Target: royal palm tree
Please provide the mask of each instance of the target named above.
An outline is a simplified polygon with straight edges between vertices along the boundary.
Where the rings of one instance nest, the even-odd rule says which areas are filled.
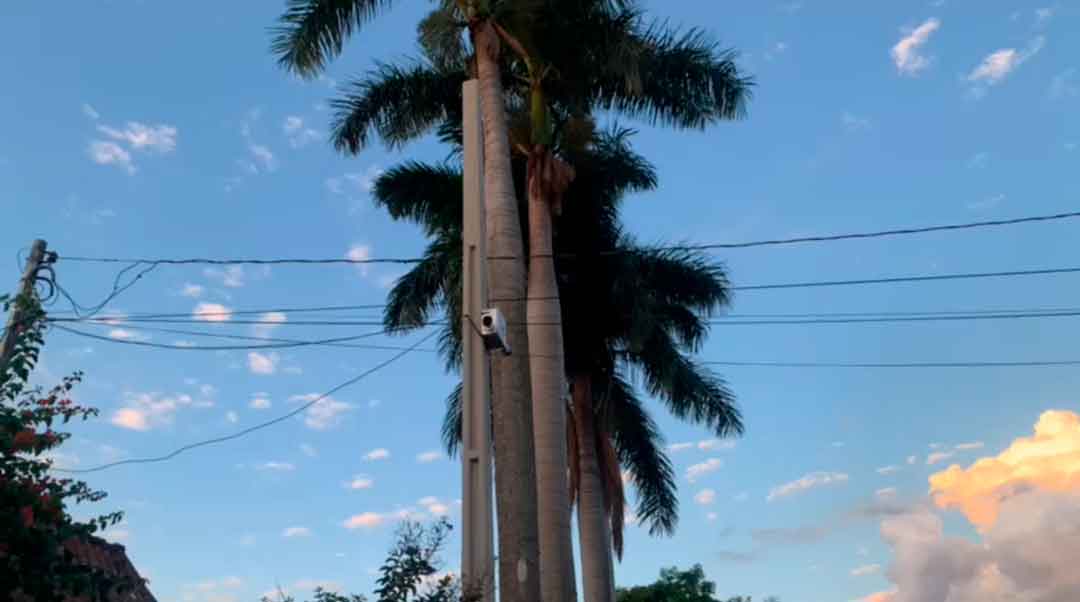
[[[564,370],[575,379],[574,436],[568,441],[575,476],[595,470],[597,484],[575,477],[580,522],[591,519],[600,534],[594,548],[582,548],[583,574],[587,565],[604,580],[610,580],[612,550],[622,553],[623,499],[620,466],[629,472],[638,492],[637,517],[656,534],[672,534],[678,518],[674,476],[658,430],[625,374],[631,370],[642,374],[648,391],[662,399],[675,416],[706,425],[722,436],[737,433],[742,428],[730,394],[717,379],[688,360],[681,350],[692,350],[708,331],[702,315],[728,301],[723,271],[693,253],[641,247],[621,233],[616,214],[623,194],[655,187],[653,167],[629,149],[627,130],[613,130],[602,133],[585,152],[570,152],[578,175],[565,194],[565,213],[558,219],[555,246],[562,299],[567,356]],[[419,223],[432,240],[421,262],[398,281],[389,296],[384,323],[399,329],[423,327],[440,311],[450,319],[441,328],[440,349],[451,370],[460,362],[460,323],[452,318],[460,313],[460,280],[461,176],[457,166],[408,163],[390,169],[375,182],[375,201],[394,217]],[[449,396],[443,441],[453,454],[460,436],[460,386]],[[523,187],[527,161],[522,157],[515,160],[515,178]]]
[[[451,0],[443,2],[440,13],[466,23],[472,44],[475,76],[478,80],[484,135],[484,184],[490,253],[519,259],[490,263],[489,289],[496,305],[513,325],[508,330],[509,344],[520,349],[527,348],[524,320],[525,274],[523,243],[511,172],[509,142],[500,63],[500,41],[496,31],[496,9],[515,8],[519,10],[500,10],[502,17],[526,18],[531,2],[508,0]],[[527,358],[521,354],[492,357],[495,460],[498,471],[496,504],[499,527],[499,579],[503,598],[527,602],[540,601],[535,470]],[[289,0],[274,37],[272,48],[282,67],[307,78],[319,73],[331,58],[341,53],[347,37],[393,3],[389,0]],[[465,584],[471,588],[488,584]]]

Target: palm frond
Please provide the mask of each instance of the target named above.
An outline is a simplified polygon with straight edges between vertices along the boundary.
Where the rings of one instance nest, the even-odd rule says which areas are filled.
[[[463,69],[445,70],[437,68],[426,62],[418,62],[408,66],[381,64],[362,78],[350,81],[343,87],[344,95],[329,102],[333,110],[331,139],[338,151],[355,154],[367,145],[373,131],[391,148],[397,148],[431,131],[448,120],[461,121],[461,87],[467,76]]]
[[[636,515],[641,522],[649,525],[649,532],[653,535],[673,535],[678,521],[678,502],[675,472],[665,450],[659,428],[648,414],[633,387],[621,374],[615,373],[604,387],[606,397],[605,402],[610,408],[608,413],[613,444],[621,465],[630,472],[637,495]]]
[[[640,373],[647,392],[662,400],[671,413],[678,418],[708,427],[718,436],[723,437],[742,434],[744,426],[733,394],[727,387],[725,382],[706,368],[697,364],[680,352],[676,343],[667,332],[657,332],[638,348],[625,351],[622,356],[626,364]]]
[[[445,304],[446,300],[443,294],[446,284],[445,279],[455,261],[454,249],[458,250],[456,261],[460,262],[460,241],[456,242],[448,237],[439,237],[426,248],[421,260],[402,276],[397,281],[389,293],[383,316],[383,323],[386,328],[398,331],[420,328],[426,325],[433,311]]]
[[[278,26],[272,28],[271,50],[277,57],[280,66],[303,77],[313,77],[324,68],[327,62],[341,53],[346,39],[382,10],[393,4],[393,0],[288,0],[286,10],[278,19]]]
[[[609,520],[612,539],[612,547],[617,558],[621,561],[624,549],[625,508],[626,501],[619,460],[608,431],[597,422],[597,432],[596,436],[597,452],[602,464],[606,508]]]
[[[445,402],[446,408],[441,428],[441,436],[443,447],[451,458],[456,456],[462,442],[463,383],[459,382],[447,397]]]
[[[456,2],[444,2],[430,13],[417,26],[418,41],[427,59],[438,68],[443,70],[459,68],[465,63],[467,52],[463,34],[464,17],[457,8]]]
[[[731,290],[724,265],[697,251],[677,248],[662,248],[639,246],[629,237],[624,237],[619,260],[627,262],[625,274],[637,274],[638,278],[626,284],[622,292],[629,295],[638,295],[645,287],[655,300],[664,303],[684,305],[706,316],[729,304],[731,300]]]
[[[460,167],[447,164],[430,164],[413,161],[408,161],[386,171],[375,180],[372,195],[377,206],[385,208],[394,220],[406,219],[422,226],[428,236],[436,236],[442,232],[453,231],[460,232],[462,221],[462,197],[463,181]]]

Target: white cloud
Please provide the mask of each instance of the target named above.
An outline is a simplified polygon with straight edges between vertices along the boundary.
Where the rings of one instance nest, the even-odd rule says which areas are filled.
[[[971,450],[975,450],[980,449],[984,447],[984,443],[980,441],[971,442],[961,443],[954,446],[954,449],[962,451]]]
[[[363,172],[346,173],[341,176],[328,178],[325,182],[328,191],[336,195],[342,195],[351,196],[355,193],[361,192],[366,194],[371,192],[374,188],[375,182],[385,171],[376,165],[371,165]]]
[[[309,403],[313,401],[318,400],[305,411],[305,425],[314,430],[327,430],[340,424],[344,414],[354,408],[351,404],[340,401],[334,398],[315,393],[292,396],[289,401]]]
[[[912,465],[916,464],[917,460],[917,456],[913,455],[911,455],[907,457],[906,462],[908,465]]]
[[[309,457],[317,457],[318,455],[316,448],[306,443],[302,443],[299,447],[303,454]]]
[[[174,150],[176,146],[177,128],[170,125],[161,124],[149,126],[138,122],[128,122],[123,129],[119,129],[103,125],[97,127],[98,131],[115,140],[125,142],[132,148],[136,150],[148,149],[161,153],[168,153]]]
[[[291,463],[286,462],[268,461],[256,466],[256,469],[261,470],[280,472],[290,472],[295,470],[295,465]]]
[[[320,135],[318,131],[306,126],[303,119],[298,116],[287,116],[283,124],[283,130],[293,148],[301,148],[318,139]]]
[[[216,281],[229,288],[239,288],[245,285],[245,276],[243,266],[237,265],[230,265],[222,269],[211,267],[205,268],[203,272],[205,277]]]
[[[283,529],[282,536],[286,538],[301,537],[306,537],[311,536],[312,532],[309,528],[300,526],[293,526]]]
[[[710,458],[704,462],[691,465],[686,472],[686,477],[689,482],[693,483],[699,478],[705,475],[719,470],[723,465],[723,461],[719,458]]]
[[[1012,48],[1001,49],[986,56],[980,64],[975,67],[966,78],[972,85],[971,91],[975,97],[980,97],[985,93],[987,88],[1000,82],[1021,65],[1040,52],[1045,45],[1045,40],[1044,36],[1038,36],[1022,51]]]
[[[391,455],[388,449],[382,448],[379,448],[372,450],[363,456],[363,459],[367,461],[376,461],[389,459]]]
[[[858,577],[872,575],[878,575],[881,571],[881,564],[868,564],[854,568],[850,572],[851,576]]]
[[[268,337],[272,331],[282,324],[287,322],[287,317],[285,313],[281,312],[266,312],[260,316],[258,320],[263,323],[254,325],[253,331],[256,336],[261,337]]]
[[[111,423],[122,428],[139,431],[146,431],[173,423],[175,412],[184,407],[195,407],[202,408],[211,407],[215,404],[210,400],[197,400],[186,394],[167,396],[152,392],[150,393],[126,393],[124,406],[114,412],[110,419]]]
[[[717,520],[719,515],[715,512],[710,512],[706,514],[706,517],[708,521],[713,522]]]
[[[437,461],[443,458],[444,456],[442,452],[437,450],[433,450],[418,454],[416,458],[419,463],[429,463]]]
[[[695,446],[695,442],[681,442],[668,445],[667,450],[671,453],[676,453],[694,448]]]
[[[875,496],[878,498],[888,498],[895,497],[897,493],[897,489],[894,487],[885,487],[887,488],[882,488],[875,491]]]
[[[903,75],[915,76],[929,66],[931,60],[921,53],[922,48],[927,42],[932,34],[940,28],[942,22],[935,18],[930,18],[911,31],[896,44],[891,50],[891,55],[898,72]]]
[[[851,131],[851,132],[869,129],[872,125],[871,121],[867,118],[846,111],[841,115],[841,120],[846,130]]]
[[[225,322],[231,320],[232,316],[232,310],[224,305],[215,303],[200,302],[193,310],[192,315],[195,320],[210,322]]]
[[[892,465],[876,468],[876,472],[881,475],[886,475],[894,473],[900,470],[900,466]]]
[[[94,108],[94,107],[87,103],[83,103],[81,108],[84,115],[90,119],[95,120],[100,119],[100,114]]]
[[[253,157],[261,166],[264,171],[271,172],[277,169],[277,162],[273,153],[268,147],[258,144],[252,143],[247,147]]]
[[[696,445],[698,449],[703,451],[724,450],[733,449],[735,446],[735,442],[729,440],[710,439],[699,441]]]
[[[714,503],[716,499],[716,492],[709,487],[698,492],[693,498],[695,502],[700,505],[710,505]]]
[[[239,420],[239,415],[234,411],[229,411],[227,412],[225,417],[228,422],[233,423],[237,423]]]
[[[272,406],[271,402],[267,397],[257,396],[252,399],[249,403],[250,408],[259,410],[268,409]]]
[[[370,260],[372,256],[370,245],[354,244],[348,250],[345,255],[346,259],[356,262],[362,262]],[[362,276],[368,276],[370,265],[366,263],[359,263],[355,265]]]
[[[186,282],[180,292],[181,295],[192,298],[199,298],[204,294],[205,290],[203,286]]]
[[[954,452],[931,452],[927,457],[926,461],[926,465],[933,465],[948,459],[955,455]]]
[[[354,490],[360,490],[369,489],[374,486],[374,480],[364,475],[357,475],[352,480],[345,483],[346,488]]]
[[[126,341],[131,340],[144,340],[144,338],[129,330],[121,328],[113,328],[108,333],[108,337],[113,339]]]
[[[248,353],[248,365],[249,369],[253,374],[270,375],[275,373],[280,359],[276,353],[264,354],[252,351]]]
[[[450,513],[450,509],[448,505],[442,502],[437,498],[433,496],[429,496],[419,500],[418,504],[423,507],[433,516],[445,516]]]
[[[364,512],[350,517],[344,521],[343,526],[347,529],[353,530],[358,529],[371,529],[381,526],[386,521],[386,517],[380,514],[372,512]]]
[[[244,581],[238,577],[231,576],[216,580],[209,580],[196,583],[184,584],[181,602],[239,602],[238,590],[244,587]]]
[[[766,499],[767,501],[771,501],[804,492],[811,489],[832,484],[838,484],[845,483],[849,480],[849,476],[844,473],[832,472],[813,472],[793,481],[777,486],[771,489]]]
[[[106,141],[95,140],[91,142],[88,148],[88,153],[91,159],[96,163],[102,165],[115,165],[122,168],[130,175],[136,173],[136,168],[132,162],[131,154],[115,143]]]

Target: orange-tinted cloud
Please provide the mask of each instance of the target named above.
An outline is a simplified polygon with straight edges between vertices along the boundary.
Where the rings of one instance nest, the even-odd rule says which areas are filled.
[[[894,599],[895,593],[890,591],[882,591],[867,596],[860,599],[858,602],[892,602]]]
[[[936,504],[943,509],[959,508],[975,526],[983,530],[993,525],[997,519],[1001,503],[1017,493],[1030,489],[1058,492],[1080,492],[1080,414],[1068,411],[1046,411],[1039,417],[1033,436],[1017,438],[1005,451],[996,456],[981,458],[965,470],[957,464],[930,476],[931,493]]]

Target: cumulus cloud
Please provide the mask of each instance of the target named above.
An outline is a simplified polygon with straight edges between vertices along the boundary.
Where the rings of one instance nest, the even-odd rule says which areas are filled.
[[[225,322],[231,320],[232,316],[232,310],[221,304],[214,303],[200,302],[194,309],[191,316],[196,320],[208,322]]]
[[[346,173],[340,176],[329,178],[325,181],[325,185],[331,194],[350,196],[355,193],[361,192],[366,194],[372,191],[376,181],[384,172],[380,167],[374,165],[369,167],[363,172]]]
[[[894,465],[887,465],[876,469],[876,472],[881,475],[886,475],[894,473],[899,471],[901,467]]]
[[[272,405],[270,400],[264,396],[255,396],[249,403],[249,408],[260,410],[269,409]]]
[[[731,449],[735,447],[735,442],[730,440],[708,439],[697,442],[696,447],[700,450],[704,451],[723,450]]]
[[[429,496],[418,501],[418,505],[423,507],[433,516],[447,516],[450,512],[450,508],[447,504],[442,502],[437,497]]]
[[[235,423],[239,421],[239,415],[234,411],[229,410],[226,414],[226,420],[231,423]]]
[[[248,353],[248,365],[249,369],[253,374],[270,375],[275,373],[280,359],[276,353],[264,354],[253,351]]]
[[[442,452],[438,450],[432,450],[418,454],[416,458],[419,463],[431,463],[439,460],[443,458],[444,456]]]
[[[318,455],[316,448],[306,443],[302,443],[299,447],[301,451],[305,456],[312,457],[317,457]]]
[[[1000,49],[988,55],[968,75],[966,80],[972,84],[971,92],[977,97],[982,96],[988,87],[998,84],[1025,62],[1040,52],[1045,45],[1045,37],[1037,36],[1024,51],[1013,48]]]
[[[667,450],[671,453],[676,453],[694,448],[696,443],[692,442],[681,442],[679,443],[674,443],[667,446]]]
[[[100,114],[98,112],[94,107],[87,103],[83,103],[81,108],[84,115],[92,120],[96,120],[100,118]]]
[[[801,493],[814,488],[835,484],[846,483],[849,479],[848,474],[835,472],[813,472],[793,481],[772,488],[766,498],[767,502]]]
[[[277,161],[272,151],[266,146],[259,144],[251,143],[248,147],[249,151],[259,167],[260,165],[263,171],[271,172],[277,169]],[[252,165],[256,165],[254,162]]]
[[[110,421],[113,425],[131,430],[146,431],[171,424],[177,411],[186,407],[204,408],[213,406],[214,402],[209,399],[196,399],[186,394],[173,395],[169,396],[154,392],[148,393],[126,393],[123,407],[119,408],[112,414]]]
[[[688,481],[692,483],[703,476],[721,469],[723,465],[722,459],[713,457],[703,462],[692,465],[686,470],[686,477]]]
[[[109,141],[96,141],[91,142],[87,150],[91,160],[100,165],[114,165],[123,169],[131,176],[136,172],[136,168],[133,164],[131,154],[117,144]]]
[[[851,576],[857,577],[880,574],[881,569],[881,564],[867,564],[855,568],[850,571]]]
[[[373,512],[364,512],[352,516],[345,520],[343,524],[345,528],[350,530],[363,529],[371,529],[376,528],[382,525],[386,522],[386,517],[381,514]]]
[[[295,470],[295,465],[291,463],[286,462],[268,461],[256,466],[256,469],[260,470],[280,472],[290,472]]]
[[[954,446],[954,449],[960,451],[976,450],[984,447],[984,443],[980,441],[972,442],[961,443]]]
[[[167,124],[149,125],[137,122],[127,122],[123,128],[116,128],[104,125],[98,126],[98,131],[115,140],[125,142],[132,148],[138,150],[143,149],[155,151],[161,153],[167,153],[173,151],[176,146],[177,128]]]
[[[374,486],[374,480],[364,475],[357,475],[351,480],[345,483],[345,487],[352,490],[360,490],[369,489]]]
[[[930,18],[908,33],[891,49],[891,55],[898,72],[903,75],[915,76],[929,66],[931,59],[922,54],[922,49],[929,39],[931,35],[941,27],[941,21],[935,18]]]
[[[707,488],[698,492],[694,497],[695,504],[704,505],[710,505],[714,503],[716,499],[716,493],[713,489]]]
[[[254,325],[253,331],[256,336],[266,338],[279,326],[287,322],[287,317],[285,313],[281,312],[266,312],[259,317],[258,321],[263,323]]]
[[[1032,488],[1055,492],[1067,492],[1080,491],[1080,414],[1069,411],[1047,411],[1040,416],[1035,426],[1033,436],[1018,438],[1005,450],[996,456],[981,458],[966,469],[956,464],[930,477],[931,492],[938,507],[960,509],[971,522],[980,527],[986,527],[995,522],[1001,503],[1016,493]]]
[[[282,536],[286,538],[303,537],[309,537],[312,533],[309,528],[301,526],[294,526],[283,529]]]
[[[245,285],[245,274],[243,266],[233,265],[222,269],[211,267],[205,268],[203,271],[204,276],[219,283],[224,286],[231,288],[239,288]]]
[[[391,455],[388,449],[382,448],[379,448],[372,450],[363,456],[363,459],[367,461],[376,461],[389,459]]]
[[[316,140],[320,137],[320,133],[316,130],[307,126],[302,118],[298,116],[287,116],[283,124],[282,129],[289,141],[290,146],[294,148],[301,148]]]
[[[370,245],[358,244],[354,244],[348,250],[345,255],[346,259],[356,262],[364,262],[370,260],[372,256]],[[362,276],[367,276],[370,271],[370,264],[366,263],[357,263],[356,267]]]
[[[309,394],[292,396],[289,401],[309,403],[313,401],[317,401],[307,409],[305,415],[305,425],[314,430],[328,430],[340,424],[345,413],[353,409],[352,404],[335,399],[335,398],[316,393],[307,393]]]
[[[198,298],[202,296],[205,291],[203,286],[190,283],[185,283],[180,292],[181,295],[192,298]]]

